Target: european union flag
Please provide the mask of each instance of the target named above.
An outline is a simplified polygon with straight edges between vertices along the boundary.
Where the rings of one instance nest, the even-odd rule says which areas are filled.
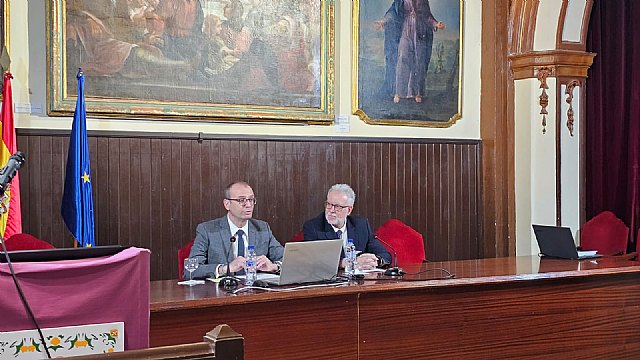
[[[84,95],[84,76],[81,70],[77,74],[78,84],[77,100],[70,139],[67,162],[63,197],[62,202],[62,216],[67,227],[77,241],[79,246],[90,247],[95,245],[94,224],[94,213],[89,152],[86,125],[86,109]]]

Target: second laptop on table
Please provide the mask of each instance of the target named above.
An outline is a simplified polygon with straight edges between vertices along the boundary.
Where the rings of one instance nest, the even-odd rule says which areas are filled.
[[[566,227],[540,225],[532,224],[534,233],[539,246],[541,255],[551,257],[567,259],[583,259],[600,257],[601,255],[597,254],[596,251],[578,251],[576,248],[573,236],[570,228]]]

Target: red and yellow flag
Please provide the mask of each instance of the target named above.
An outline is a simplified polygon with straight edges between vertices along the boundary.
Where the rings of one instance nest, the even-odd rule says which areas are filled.
[[[14,124],[12,92],[11,83],[12,76],[9,72],[5,72],[2,91],[3,98],[1,112],[0,116],[1,122],[0,126],[2,135],[2,141],[0,144],[0,166],[4,166],[8,161],[10,156],[17,151],[17,144]],[[0,201],[0,233],[5,240],[14,234],[22,233],[21,207],[20,200],[20,190],[19,175],[16,174]]]

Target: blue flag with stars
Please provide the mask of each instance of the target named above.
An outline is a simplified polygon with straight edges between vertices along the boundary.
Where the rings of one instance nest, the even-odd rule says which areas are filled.
[[[62,205],[62,216],[67,227],[77,241],[79,246],[90,247],[95,245],[94,222],[94,211],[92,193],[92,184],[86,122],[86,109],[84,95],[84,76],[81,70],[77,74],[78,85],[77,101],[74,116],[69,145]]]

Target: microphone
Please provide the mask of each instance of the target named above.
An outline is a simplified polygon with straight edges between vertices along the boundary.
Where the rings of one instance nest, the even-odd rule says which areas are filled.
[[[393,254],[392,255],[392,267],[388,268],[384,273],[384,275],[389,276],[403,276],[405,273],[402,269],[397,266],[397,254],[393,246],[392,246],[387,242],[379,238],[377,234],[376,235],[375,233],[374,238],[381,242],[392,250]]]
[[[23,153],[18,150],[15,154],[11,155],[6,165],[0,171],[0,189],[1,193],[5,192],[10,181],[11,181],[25,161],[25,157]]]
[[[229,263],[230,265],[227,248],[223,246],[225,251],[225,255],[227,260],[226,267],[227,268],[225,276],[220,279],[219,285],[225,289],[231,289],[236,288],[239,284],[239,280],[235,277],[231,275],[230,268]],[[231,246],[236,240],[235,236],[231,236],[230,241],[229,249]]]

